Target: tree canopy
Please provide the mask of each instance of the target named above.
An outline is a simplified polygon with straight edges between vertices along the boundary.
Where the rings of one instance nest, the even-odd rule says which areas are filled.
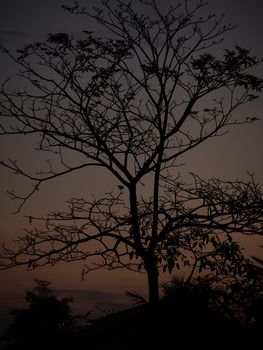
[[[25,298],[28,304],[28,308],[14,309],[10,312],[14,317],[13,322],[5,334],[3,338],[12,344],[11,349],[25,348],[30,349],[35,349],[36,347],[40,349],[45,349],[52,344],[56,348],[58,338],[62,336],[72,318],[72,313],[70,303],[74,300],[70,297],[59,300],[52,292],[49,286],[52,283],[42,280],[35,280],[37,286],[30,291],[27,292]]]
[[[68,211],[51,213],[45,218],[29,218],[31,222],[42,221],[45,225],[30,229],[19,239],[17,249],[13,250],[4,245],[1,255],[1,269],[24,265],[30,269],[45,265],[53,265],[60,261],[85,261],[83,273],[100,268],[115,269],[124,267],[132,270],[147,271],[150,302],[158,300],[158,271],[172,271],[183,266],[189,269],[189,279],[196,273],[212,273],[217,281],[228,276],[236,278],[243,273],[247,262],[233,237],[238,233],[249,235],[262,234],[262,193],[253,176],[247,181],[222,181],[216,178],[205,180],[193,173],[191,184],[180,177],[177,170],[185,154],[212,138],[221,136],[228,127],[254,122],[258,118],[249,116],[242,118],[237,114],[241,106],[255,101],[263,86],[263,80],[252,74],[253,69],[261,62],[246,49],[238,46],[231,49],[219,49],[224,36],[235,27],[223,25],[223,17],[205,14],[205,2],[174,4],[164,14],[155,0],[127,1],[117,0],[113,2],[102,1],[99,8],[81,8],[76,1],[73,7],[63,7],[76,15],[84,15],[106,29],[107,35],[101,37],[86,29],[78,39],[67,33],[49,34],[45,41],[29,44],[15,54],[2,47],[2,52],[20,66],[19,75],[25,82],[25,89],[9,90],[9,79],[2,83],[0,93],[1,135],[23,135],[37,139],[36,148],[49,154],[48,167],[35,174],[22,168],[14,160],[2,161],[2,165],[33,181],[33,189],[25,195],[11,193],[20,203],[19,209],[46,182],[73,172],[91,167],[98,169],[103,168],[119,182],[118,188],[98,199],[73,198],[68,201]]]

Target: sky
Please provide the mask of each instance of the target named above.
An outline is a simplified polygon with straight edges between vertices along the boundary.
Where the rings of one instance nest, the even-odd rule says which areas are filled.
[[[233,130],[222,139],[210,141],[209,148],[205,144],[196,153],[188,155],[185,159],[187,171],[194,171],[205,177],[215,176],[225,179],[246,178],[247,171],[255,172],[257,181],[263,186],[263,140],[262,133],[263,129],[263,98],[261,97],[248,109],[241,112],[255,115],[262,118],[257,124],[252,124]],[[10,0],[6,1],[0,0],[1,7],[0,16],[0,43],[12,49],[19,48],[29,42],[44,39],[46,33],[59,32],[69,32],[77,35],[82,29],[89,29],[89,23],[86,17],[73,16],[67,13],[59,7],[63,4],[69,5],[72,1],[54,0]],[[22,213],[15,215],[10,213],[17,207],[6,193],[6,189],[24,189],[27,185],[25,180],[11,174],[6,169],[0,168],[0,242],[7,242],[19,235],[27,224],[24,215],[45,212],[54,210],[72,195],[82,194],[84,187],[86,192],[94,192],[99,195],[110,189],[110,184],[104,180],[105,174],[92,171],[88,173],[80,173],[79,182],[70,176],[62,183],[54,182],[51,187],[45,186],[40,193],[27,204]],[[144,293],[146,286],[145,276],[140,274],[130,274],[125,271],[119,272],[110,272],[103,271],[89,276],[81,282],[81,264],[60,264],[54,268],[44,268],[31,272],[27,272],[22,268],[6,271],[0,271],[1,287],[2,291],[24,290],[32,286],[34,278],[46,279],[52,281],[55,288],[62,289],[84,289],[96,291],[106,291],[119,293],[129,289]],[[238,24],[238,28],[227,36],[224,47],[230,47],[237,45],[251,49],[253,54],[263,58],[263,47],[262,43],[263,27],[262,19],[263,5],[262,0],[208,0],[210,11],[226,15],[226,23]],[[31,145],[20,139],[16,140],[0,140],[0,160],[10,156],[23,159],[24,164],[28,166],[37,165],[37,156],[28,156]],[[4,58],[0,55],[0,80],[13,73],[14,67]],[[263,252],[258,248],[259,244],[247,239],[242,242],[249,250],[258,256]],[[257,72],[262,77],[263,69],[262,65]],[[94,4],[98,1],[85,1]],[[165,0],[159,1],[164,4]]]

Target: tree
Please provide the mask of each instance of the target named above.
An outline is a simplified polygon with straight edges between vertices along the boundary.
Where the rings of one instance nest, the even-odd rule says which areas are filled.
[[[45,218],[28,218],[45,222],[44,228],[34,228],[19,238],[19,246],[14,251],[4,245],[2,252],[2,269],[24,264],[30,269],[43,265],[53,265],[60,261],[87,261],[83,269],[83,275],[91,270],[125,268],[147,272],[150,302],[156,302],[159,297],[158,277],[160,271],[189,266],[191,277],[195,272],[209,269],[218,277],[241,272],[244,259],[237,244],[232,238],[237,233],[262,234],[262,194],[252,175],[249,181],[222,182],[218,179],[204,180],[192,173],[192,184],[185,183],[175,172],[184,154],[196,148],[207,140],[222,135],[228,126],[245,124],[255,121],[256,117],[239,118],[232,116],[240,107],[255,100],[263,85],[263,81],[249,72],[261,62],[246,49],[237,46],[232,49],[225,49],[218,58],[213,54],[227,32],[235,27],[222,25],[223,18],[212,15],[200,15],[206,6],[201,0],[191,7],[187,2],[170,7],[166,13],[162,13],[155,0],[102,2],[100,8],[88,9],[79,7],[78,3],[65,9],[75,14],[85,15],[107,30],[108,36],[102,38],[86,30],[82,37],[76,40],[69,34],[49,34],[46,41],[30,44],[14,55],[2,46],[2,51],[20,66],[20,76],[26,80],[27,89],[12,92],[8,87],[8,79],[1,85],[1,135],[24,135],[38,138],[38,151],[50,152],[49,169],[33,174],[23,169],[12,159],[1,164],[34,182],[33,190],[24,196],[10,193],[21,202],[18,211],[43,183],[84,168],[104,168],[117,180],[118,188],[99,199],[72,198],[68,203],[69,211],[52,213]],[[136,10],[138,3],[143,11]]]
[[[34,348],[46,349],[52,341],[53,346],[56,347],[56,342],[60,334],[67,329],[67,325],[72,318],[72,313],[70,304],[74,300],[71,298],[64,298],[60,300],[54,295],[52,295],[52,290],[49,288],[50,282],[41,280],[35,280],[37,286],[26,294],[26,300],[28,304],[28,308],[24,308],[11,310],[11,313],[14,317],[13,323],[7,331],[4,337],[7,341],[12,341],[14,348],[19,348],[36,349]]]

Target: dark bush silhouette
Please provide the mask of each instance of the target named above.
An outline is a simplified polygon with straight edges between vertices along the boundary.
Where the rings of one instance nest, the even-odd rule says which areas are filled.
[[[10,312],[14,317],[13,323],[7,331],[3,338],[10,343],[8,348],[13,349],[73,349],[79,335],[76,319],[72,314],[71,305],[73,298],[71,297],[59,299],[52,294],[52,290],[48,287],[50,283],[46,281],[36,280],[37,287],[32,290],[27,292],[25,298],[28,304],[28,308],[15,309]]]
[[[238,310],[231,308],[230,302],[227,298],[227,290],[212,288],[210,279],[186,281],[175,279],[163,285],[164,297],[155,305],[143,303],[143,299],[137,293],[129,293],[139,302],[139,306],[117,313],[106,316],[95,322],[91,328],[92,340],[96,349],[124,349],[128,350],[135,349],[178,349],[183,350],[203,349],[211,350],[232,349],[245,350],[254,348],[260,339],[260,328],[263,324],[247,322],[244,316],[240,320]],[[241,286],[238,294],[242,295]],[[237,302],[231,299],[232,305]]]
[[[91,320],[84,325],[78,324],[77,318],[72,316],[71,306],[72,298],[57,299],[51,292],[47,281],[37,281],[37,287],[26,293],[26,299],[29,304],[28,308],[13,311],[14,321],[4,338],[10,342],[9,349],[66,349],[70,350],[85,349],[108,350],[112,349],[131,350],[170,349],[191,350],[195,349],[210,350],[229,349],[246,350],[254,347],[260,339],[262,326],[262,279],[253,267],[251,272],[258,283],[253,285],[242,283],[225,288],[215,287],[215,280],[207,277],[188,280],[175,278],[170,282],[162,285],[163,297],[158,303],[154,304],[147,303],[138,293],[128,293],[131,297],[135,298],[139,305],[120,312],[109,314],[99,319]],[[236,293],[229,293],[232,286]]]

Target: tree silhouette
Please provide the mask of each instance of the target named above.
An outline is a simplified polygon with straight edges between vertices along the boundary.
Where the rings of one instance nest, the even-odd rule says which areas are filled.
[[[45,349],[48,347],[52,347],[56,348],[58,339],[61,345],[61,340],[59,335],[66,335],[62,333],[67,329],[67,326],[72,318],[72,313],[70,304],[74,300],[71,298],[64,298],[60,300],[54,295],[52,294],[52,290],[49,288],[50,282],[41,280],[35,280],[37,286],[32,290],[27,292],[25,298],[28,304],[28,308],[15,309],[10,312],[14,317],[13,323],[7,331],[4,338],[13,344],[13,348],[40,349]]]
[[[149,291],[149,301],[155,303],[159,297],[159,271],[172,271],[181,267],[189,268],[189,276],[209,270],[217,276],[238,276],[245,261],[237,244],[232,238],[236,233],[251,234],[262,234],[262,194],[252,175],[248,181],[223,182],[218,179],[204,180],[192,173],[192,183],[187,183],[177,176],[177,167],[181,164],[183,156],[209,139],[222,135],[228,126],[250,123],[258,119],[252,115],[242,119],[233,115],[240,107],[255,100],[263,85],[263,80],[249,73],[260,61],[246,49],[236,46],[232,49],[225,49],[216,58],[215,53],[225,34],[235,27],[223,25],[223,18],[205,14],[205,3],[174,5],[163,13],[155,0],[102,2],[100,8],[86,9],[76,5],[64,8],[74,14],[82,14],[107,30],[107,36],[102,38],[89,31],[84,31],[80,40],[63,33],[49,34],[46,41],[29,44],[14,55],[2,46],[2,52],[20,67],[19,76],[25,79],[26,89],[11,91],[8,79],[1,85],[1,135],[24,135],[36,138],[38,151],[50,152],[49,168],[34,174],[23,169],[12,159],[1,164],[33,181],[33,190],[23,196],[11,192],[12,197],[20,200],[19,211],[26,201],[46,182],[84,168],[103,168],[118,181],[116,189],[99,199],[71,198],[68,203],[68,211],[52,213],[45,218],[29,218],[31,222],[37,220],[44,221],[46,227],[29,229],[20,239],[16,250],[4,246],[1,255],[3,269],[25,264],[30,269],[43,265],[53,265],[60,261],[85,261],[83,273],[102,268],[112,269],[125,268],[147,272]]]

